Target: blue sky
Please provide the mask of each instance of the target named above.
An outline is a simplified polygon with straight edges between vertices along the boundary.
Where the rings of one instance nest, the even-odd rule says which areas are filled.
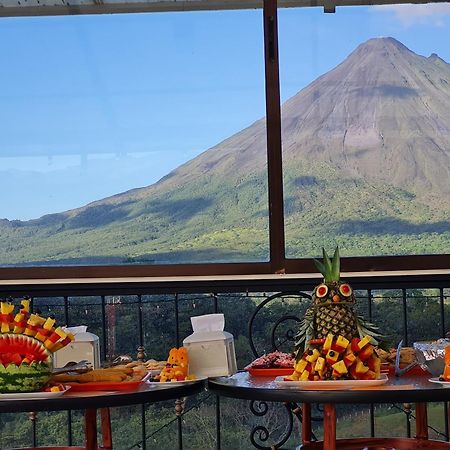
[[[0,19],[0,50],[4,63],[0,71],[0,187],[4,193],[0,207],[0,218],[27,219],[84,205],[88,202],[136,187],[152,184],[172,169],[264,116],[263,44],[261,11],[208,12]],[[450,63],[450,4],[339,8],[336,14],[324,14],[320,8],[280,10],[279,17],[282,97],[286,100],[307,84],[342,61],[357,45],[372,37],[393,36],[417,53],[427,56],[434,51]]]

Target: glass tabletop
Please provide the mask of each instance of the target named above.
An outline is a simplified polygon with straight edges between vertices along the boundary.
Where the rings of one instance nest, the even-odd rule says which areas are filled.
[[[278,401],[295,401],[309,403],[375,403],[398,402],[435,402],[450,401],[450,388],[438,383],[430,382],[431,375],[407,375],[397,378],[393,375],[389,375],[387,383],[375,386],[358,385],[354,383],[350,386],[333,386],[333,381],[329,381],[330,385],[317,387],[311,381],[311,387],[290,387],[285,383],[276,382],[275,377],[258,377],[252,376],[246,372],[240,372],[230,377],[219,377],[208,380],[208,389],[217,394],[229,397],[253,400]]]

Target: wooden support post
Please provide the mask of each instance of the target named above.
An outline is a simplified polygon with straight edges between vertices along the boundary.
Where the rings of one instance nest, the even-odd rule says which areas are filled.
[[[113,446],[112,445],[112,436],[111,427],[110,412],[109,408],[101,408],[100,412],[101,416],[101,420],[102,442],[102,450],[112,450]]]
[[[427,409],[427,403],[416,403],[415,413],[416,419],[416,438],[421,439],[428,440],[428,432]]]
[[[323,450],[336,450],[336,414],[335,405],[326,403],[324,406],[324,410],[323,433]]]
[[[85,440],[86,450],[97,450],[97,432],[96,413],[96,409],[85,409]]]
[[[306,444],[311,442],[312,435],[311,424],[311,405],[306,403],[303,403],[302,408],[302,444]]]

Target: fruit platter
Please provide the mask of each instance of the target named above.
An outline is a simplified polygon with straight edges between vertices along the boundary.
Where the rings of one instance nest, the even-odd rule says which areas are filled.
[[[312,340],[308,341],[309,347],[301,356],[294,366],[294,372],[286,378],[287,380],[298,381],[313,381],[351,379],[354,380],[373,380],[380,379],[381,371],[381,361],[376,353],[370,336],[366,336],[362,338],[354,338],[350,341],[346,338],[340,335],[336,337],[333,334],[329,333],[326,338]]]
[[[65,332],[61,327],[55,325],[55,316],[43,317],[38,312],[30,313],[30,301],[25,297],[21,302],[19,309],[15,314],[15,304],[5,301],[0,301],[0,394],[36,392],[42,390],[49,381],[53,367],[53,354],[73,341],[74,335]]]
[[[293,372],[283,379],[287,382],[329,382],[346,380],[361,381],[387,380],[386,376],[381,373],[381,361],[375,349],[381,336],[376,326],[366,321],[355,312],[356,299],[352,287],[340,279],[340,262],[339,251],[337,247],[331,259],[323,249],[323,261],[315,261],[317,267],[324,277],[323,282],[314,288],[312,299],[312,303],[306,312],[296,336],[295,351],[295,363]]]

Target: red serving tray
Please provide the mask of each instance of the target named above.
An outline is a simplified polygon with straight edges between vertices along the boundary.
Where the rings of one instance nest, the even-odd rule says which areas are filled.
[[[120,391],[137,389],[143,381],[139,380],[140,381],[108,382],[100,382],[78,383],[65,383],[65,385],[71,386],[70,392],[75,392],[100,391]]]
[[[407,375],[430,375],[430,373],[422,368],[419,364],[411,369],[407,372]],[[395,373],[395,366],[390,365],[387,370],[382,368],[381,371],[383,373],[387,373],[390,375],[394,375]],[[405,366],[399,366],[402,368]]]
[[[246,369],[250,374],[251,375],[257,377],[271,377],[284,376],[291,375],[294,370],[293,366],[292,368],[250,368]]]

